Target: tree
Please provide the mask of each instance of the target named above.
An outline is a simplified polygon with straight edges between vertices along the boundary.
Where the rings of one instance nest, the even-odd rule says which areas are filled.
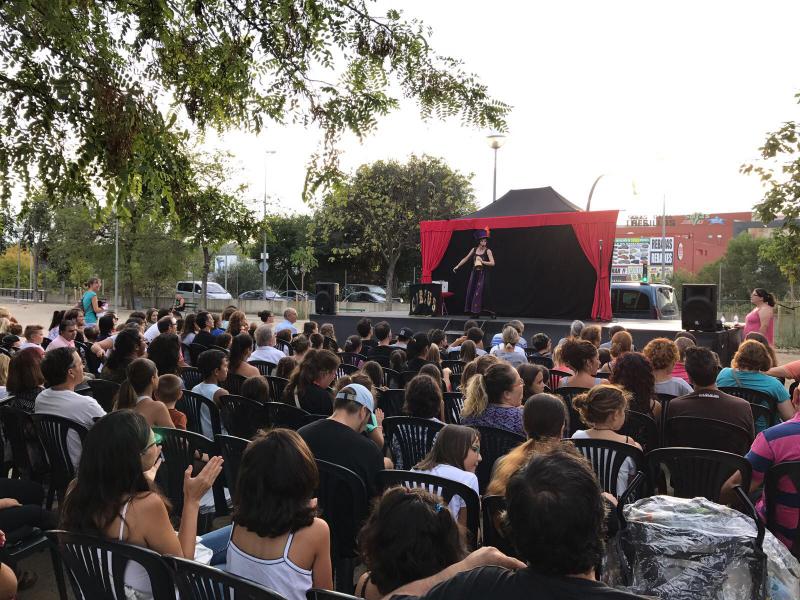
[[[42,255],[48,243],[52,227],[51,213],[52,205],[48,196],[41,188],[32,192],[23,202],[19,217],[21,222],[23,241],[32,255],[33,285],[34,297],[37,297],[39,276],[42,262]]]
[[[241,0],[75,1],[9,0],[0,4],[0,199],[8,199],[16,182],[31,187],[35,175],[49,193],[60,188],[62,196],[90,198],[101,189],[112,206],[123,202],[132,194],[175,210],[173,188],[184,184],[186,127],[225,129],[235,127],[260,132],[268,121],[319,126],[323,133],[322,144],[311,160],[306,181],[306,195],[338,178],[336,143],[347,130],[361,137],[373,130],[379,117],[398,107],[397,95],[417,100],[423,117],[460,117],[465,124],[504,131],[508,106],[489,97],[487,89],[455,59],[437,55],[428,40],[432,32],[416,19],[405,20],[397,10],[388,10],[384,16],[372,14],[370,0],[276,0],[272,2]]]
[[[728,300],[744,300],[748,299],[752,290],[757,287],[762,287],[768,289],[778,297],[783,296],[787,290],[786,280],[775,263],[765,258],[761,251],[767,240],[750,236],[747,232],[743,232],[730,241],[725,255],[722,259],[722,298]],[[701,269],[699,280],[704,281],[718,281],[720,262],[716,261]]]
[[[763,259],[776,265],[780,271],[786,278],[789,284],[789,292],[791,301],[795,299],[795,286],[800,278],[800,246],[791,235],[784,231],[775,231],[772,237],[770,238],[760,246],[759,253]]]
[[[466,176],[452,169],[441,159],[428,156],[417,157],[412,155],[405,164],[394,161],[380,161],[359,167],[350,181],[338,186],[325,198],[317,216],[317,221],[322,237],[340,236],[342,245],[333,248],[334,256],[374,256],[385,269],[387,297],[393,298],[397,263],[403,254],[418,249],[420,242],[419,221],[455,218],[476,210],[471,182],[472,174]]]

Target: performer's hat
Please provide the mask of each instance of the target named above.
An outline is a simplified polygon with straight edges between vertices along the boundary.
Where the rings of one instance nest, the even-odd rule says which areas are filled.
[[[490,238],[490,230],[488,226],[482,229],[474,230],[474,236],[477,241],[486,238]]]

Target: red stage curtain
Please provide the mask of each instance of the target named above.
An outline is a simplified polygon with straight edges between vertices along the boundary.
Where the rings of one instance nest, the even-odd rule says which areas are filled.
[[[437,221],[435,222],[422,222],[420,226],[420,234],[422,261],[422,270],[421,283],[430,283],[432,270],[436,268],[444,256],[451,239],[452,230],[447,221]]]
[[[603,222],[605,223],[573,223],[572,227],[583,252],[589,262],[595,270],[597,276],[592,314],[593,318],[607,321],[612,319],[610,292],[610,258],[613,252],[615,233],[615,223]]]

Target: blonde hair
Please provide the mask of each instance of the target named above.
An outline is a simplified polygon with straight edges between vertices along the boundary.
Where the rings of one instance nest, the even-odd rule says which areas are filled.
[[[10,362],[11,359],[5,354],[0,354],[0,385],[5,386],[7,382],[8,375]]]
[[[476,417],[482,414],[490,403],[500,404],[504,391],[510,391],[516,383],[519,376],[516,370],[508,362],[498,362],[488,367],[484,374],[478,373],[471,377],[467,385],[464,403],[461,413],[463,417]]]
[[[437,344],[431,344],[429,347],[427,360],[437,365],[441,363],[441,355],[440,350]]]
[[[557,438],[544,438],[539,440],[529,439],[524,443],[515,447],[504,456],[498,459],[490,482],[486,490],[486,495],[505,495],[507,485],[512,476],[527,464],[534,455],[549,453],[563,445],[561,440]]]
[[[11,322],[8,318],[4,317],[0,317],[0,334],[7,334],[12,323]]]
[[[502,332],[502,340],[505,351],[514,351],[515,346],[519,342],[520,336],[518,330],[514,327],[509,325],[504,328]],[[510,346],[510,350],[508,349]]]

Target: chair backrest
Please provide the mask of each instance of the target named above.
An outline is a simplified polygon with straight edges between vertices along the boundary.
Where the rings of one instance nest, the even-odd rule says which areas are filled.
[[[267,377],[273,373],[277,366],[276,364],[268,361],[258,360],[253,361],[249,361],[249,364],[256,367],[259,371],[262,376]]]
[[[646,453],[654,449],[659,447],[659,432],[657,423],[651,416],[634,411],[628,410],[626,414],[626,419],[622,428],[617,433],[631,437],[642,446],[642,450]]]
[[[739,471],[741,475],[741,484],[744,490],[749,490],[752,470],[750,463],[741,456],[716,450],[668,447],[650,451],[646,456],[647,469],[652,489],[657,492],[683,498],[702,496],[714,502],[719,502],[722,486],[734,472]]]
[[[222,433],[219,409],[213,401],[200,394],[187,390],[183,390],[183,394],[176,404],[176,409],[187,415],[187,429],[198,434],[203,435],[201,415],[203,411],[208,411],[212,428],[213,435]]]
[[[274,428],[281,427],[296,430],[313,421],[312,415],[306,411],[300,408],[280,402],[269,402],[265,404],[267,412],[269,427]]]
[[[499,528],[499,522],[501,515],[506,509],[506,501],[504,496],[496,495],[483,496],[481,501],[482,509],[483,533],[483,545],[495,547],[508,556],[519,557],[511,542],[504,537]]]
[[[156,481],[169,499],[172,505],[174,515],[180,515],[183,507],[183,490],[184,473],[189,466],[193,466],[195,475],[199,471],[196,467],[196,457],[205,454],[211,457],[219,454],[219,450],[213,441],[199,434],[190,431],[160,427],[153,427],[154,432],[160,433],[162,440],[162,452],[165,460],[157,472]],[[217,514],[226,514],[227,508],[222,489],[222,482],[219,478],[213,487],[214,493],[215,507]]]
[[[242,385],[246,379],[246,377],[229,371],[227,379],[219,384],[221,388],[222,387],[232,394],[239,394],[241,390]]]
[[[93,375],[97,375],[102,364],[102,360],[93,352],[91,350],[91,344],[85,342],[81,342],[76,340],[74,344],[82,350],[81,354],[85,361],[86,365],[87,371]]]
[[[777,400],[772,396],[763,392],[744,387],[720,387],[719,391],[742,398],[753,404],[769,408],[769,419],[765,423],[759,420],[755,423],[756,427],[756,431],[760,431],[768,427],[770,427],[780,422],[777,406]]]
[[[180,376],[183,382],[183,389],[190,390],[195,386],[203,382],[202,372],[197,367],[186,366],[181,369]]]
[[[209,349],[207,346],[194,342],[189,345],[190,358],[192,365],[197,365],[199,355],[204,351]]]
[[[175,600],[175,594],[170,570],[165,561],[158,553],[142,547],[97,537],[57,530],[45,533],[58,552],[69,574],[69,578],[76,598],[94,599],[126,599],[125,584],[125,569],[129,562],[138,563],[149,576],[153,600]]]
[[[114,406],[115,398],[120,388],[120,384],[112,381],[100,379],[89,379],[87,382],[91,392],[92,396],[106,412],[111,412]]]
[[[365,483],[356,473],[342,466],[318,459],[316,459],[320,480],[317,498],[322,518],[328,523],[331,533],[331,553],[334,558],[355,557],[357,553],[356,536],[368,514],[368,500]]]
[[[347,352],[343,352],[338,356],[343,364],[350,365],[358,367],[362,363],[368,360],[367,356],[360,353]]]
[[[549,369],[553,369],[554,365],[553,361],[551,357],[541,356],[535,356],[531,354],[536,350],[530,349],[526,349],[526,356],[529,363],[543,366]]]
[[[46,414],[34,414],[32,417],[44,449],[51,470],[52,484],[58,491],[63,491],[76,474],[78,465],[73,463],[69,452],[68,435],[70,431],[74,431],[82,442],[88,431],[86,427],[72,420],[58,416]]]
[[[341,363],[336,370],[336,378],[338,379],[345,376],[350,375],[360,370],[358,367],[354,365],[345,363]]]
[[[387,366],[383,368],[384,385],[388,388],[397,389],[402,389],[402,381],[401,376],[399,372],[392,369]],[[388,357],[387,359],[387,365],[388,363]]]
[[[766,514],[766,525],[769,530],[786,538],[792,543],[791,551],[794,556],[800,558],[800,526],[796,527],[793,531],[787,530],[784,525],[779,524],[777,517],[778,510],[788,511],[794,515],[790,520],[797,522],[800,517],[800,461],[790,461],[777,464],[768,469],[765,477],[764,488],[764,495]],[[789,491],[793,486],[794,492]]]
[[[443,423],[421,418],[406,416],[386,417],[383,422],[384,434],[386,446],[394,452],[393,442],[399,445],[400,457],[394,456],[395,463],[400,459],[405,466],[412,467],[422,460],[432,447],[436,436],[440,430],[444,427]]]
[[[463,371],[466,364],[460,360],[443,360],[441,364],[442,368],[449,368],[454,375],[460,375]]]
[[[278,402],[281,400],[284,391],[288,383],[288,379],[273,376],[266,377],[269,390],[269,397],[271,401]]]
[[[187,365],[191,364],[191,354],[190,345],[185,343],[181,340],[181,352],[183,356],[184,361]]]
[[[255,582],[194,561],[176,557],[169,557],[175,572],[175,581],[181,598],[197,600],[285,600],[285,597]]]
[[[405,396],[405,389],[386,389],[378,391],[377,407],[384,411],[384,417],[393,417],[402,415]]]
[[[743,456],[748,452],[753,441],[750,432],[739,426],[720,420],[688,416],[669,417],[666,421],[664,432],[664,445],[672,447],[686,447],[703,448],[724,451]]]
[[[565,371],[553,368],[549,368],[550,374],[549,386],[552,390],[556,390],[560,381],[563,377],[571,377],[570,373]]]
[[[275,343],[275,347],[279,350],[283,351],[287,356],[291,356],[295,353],[290,343],[280,339],[276,339]]]
[[[443,394],[444,400],[445,421],[449,424],[461,424],[461,410],[463,409],[464,399],[462,392],[446,392]]]
[[[222,424],[230,435],[246,439],[251,439],[259,429],[268,427],[269,421],[267,411],[263,404],[255,400],[235,394],[228,394],[220,398],[221,405],[220,414]]]
[[[419,371],[402,371],[400,374],[402,387],[405,388],[412,379],[419,374]]]
[[[409,488],[422,488],[436,496],[441,496],[448,505],[454,496],[458,496],[465,502],[467,514],[466,523],[467,529],[470,535],[470,545],[476,548],[480,519],[480,500],[478,494],[468,486],[455,481],[427,473],[401,470],[386,470],[378,472],[378,487],[383,490],[395,486],[401,486]]]
[[[223,471],[226,483],[232,495],[235,490],[239,467],[243,453],[250,441],[250,440],[230,435],[215,435],[215,442],[223,459]]]
[[[0,409],[0,423],[2,427],[4,439],[8,442],[11,450],[13,476],[20,478],[37,480],[49,470],[45,453],[31,414],[15,406],[4,404]]]
[[[567,409],[568,415],[568,422],[564,432],[567,437],[571,437],[576,431],[585,427],[578,412],[573,406],[572,402],[573,398],[589,390],[588,388],[566,386],[555,389],[555,393],[562,398]]]
[[[518,445],[525,442],[525,438],[515,433],[503,429],[491,427],[479,426],[475,428],[480,434],[481,455],[482,459],[477,468],[476,473],[479,483],[479,489],[483,495],[490,481],[492,470],[496,461]]]
[[[619,484],[619,474],[625,460],[629,458],[634,462],[634,474],[643,468],[644,462],[644,453],[633,445],[606,440],[592,439],[571,439],[572,443],[590,462],[603,490],[617,497],[621,496],[630,482],[624,482],[621,490]]]

